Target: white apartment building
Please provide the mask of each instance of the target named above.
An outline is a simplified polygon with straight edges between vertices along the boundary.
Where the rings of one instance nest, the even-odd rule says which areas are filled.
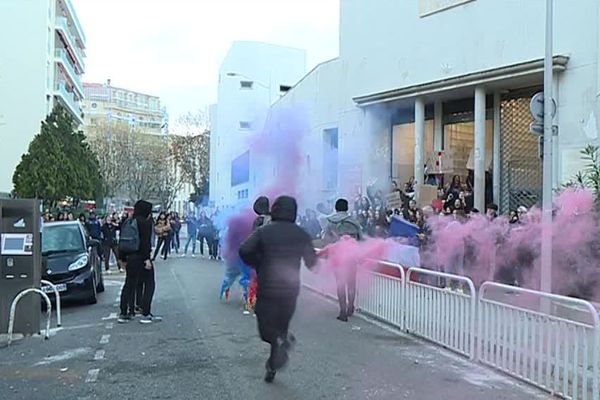
[[[161,107],[160,97],[142,93],[111,85],[111,81],[107,79],[107,83],[83,83],[85,98],[82,104],[82,108],[85,114],[85,128],[95,126],[101,123],[122,122],[146,134],[163,135],[164,111]]]
[[[62,104],[72,115],[77,123],[84,123],[80,102],[84,95],[81,77],[84,71],[85,47],[86,39],[71,0],[1,0],[0,5],[0,136],[4,144],[0,148],[0,192],[9,192],[13,189],[12,178],[14,170],[34,135],[39,132],[41,122],[52,109],[56,101]]]
[[[541,199],[542,164],[538,154],[538,138],[529,132],[530,116],[529,105],[531,95],[543,89],[544,26],[545,0],[374,0],[345,0],[341,2],[340,57],[317,67],[275,104],[273,108],[303,106],[309,109],[311,132],[304,172],[321,184],[305,188],[319,198],[336,194],[350,195],[374,182],[384,189],[393,178],[403,183],[413,176],[423,183],[426,160],[440,149],[450,153],[451,171],[445,175],[446,183],[454,174],[475,179],[475,206],[482,209],[486,201],[496,201],[505,211],[523,204],[529,206]],[[554,188],[569,179],[581,166],[579,151],[588,143],[598,144],[600,77],[600,2],[593,0],[556,0],[554,14],[554,97],[559,105],[554,122],[559,128],[554,150]]]
[[[211,110],[211,160],[210,195],[211,203],[217,205],[229,205],[248,201],[256,195],[256,168],[251,168],[252,156],[249,151],[249,140],[253,133],[261,132],[269,106],[292,87],[306,72],[306,51],[298,49],[257,42],[241,41],[234,42],[221,65],[219,73],[218,96],[218,105]]]

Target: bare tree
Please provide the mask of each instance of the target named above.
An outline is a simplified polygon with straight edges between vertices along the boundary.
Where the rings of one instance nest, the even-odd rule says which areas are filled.
[[[177,126],[180,134],[172,137],[172,156],[178,172],[181,176],[183,183],[187,183],[192,185],[196,194],[200,193],[208,181],[209,173],[209,159],[210,131],[207,125],[207,120],[203,112],[199,111],[195,112],[189,112],[181,116],[177,120]]]
[[[90,129],[88,133],[88,140],[92,149],[98,155],[106,196],[124,198],[134,201],[141,198],[159,202],[165,209],[169,208],[177,191],[182,187],[175,172],[174,160],[172,148],[172,140],[158,136],[145,134],[132,128],[126,124],[114,123],[110,126],[106,124],[101,124]]]

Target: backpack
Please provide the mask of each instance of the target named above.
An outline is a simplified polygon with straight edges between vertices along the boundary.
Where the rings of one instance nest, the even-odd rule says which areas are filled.
[[[261,215],[257,217],[254,223],[254,229],[257,229],[261,227],[270,223],[271,221],[271,216],[269,215]]]
[[[136,218],[131,218],[126,220],[123,224],[121,228],[121,232],[118,247],[119,253],[124,254],[132,254],[138,252],[140,248],[140,242],[138,224]]]
[[[331,232],[334,241],[338,241],[341,237],[345,236],[349,236],[355,239],[355,240],[359,240],[360,234],[359,228],[352,222],[347,218],[346,218],[334,224],[334,228]]]

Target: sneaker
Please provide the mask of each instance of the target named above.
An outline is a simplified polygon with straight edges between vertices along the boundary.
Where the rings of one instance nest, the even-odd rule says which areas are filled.
[[[117,322],[122,324],[131,321],[132,319],[131,315],[119,315]]]
[[[149,324],[153,322],[153,319],[151,315],[146,315],[148,316],[144,316],[140,319],[140,323],[145,324]]]
[[[191,255],[192,258],[196,258],[196,255],[194,254]]]
[[[126,271],[122,268],[119,268],[119,273],[123,273]]]
[[[142,312],[143,312],[141,307],[137,306],[136,306],[134,310],[135,312],[135,314],[142,314]]]
[[[163,318],[159,316],[155,316],[151,314],[144,316],[140,319],[140,323],[144,324],[148,324],[158,322],[162,322]]]
[[[162,316],[158,316],[151,314],[150,313],[150,317],[151,317],[153,322],[162,322],[163,320]]]
[[[342,313],[336,318],[339,320],[343,322],[348,322],[348,316],[346,314]]]
[[[266,367],[266,371],[265,375],[264,380],[266,383],[271,383],[273,382],[276,375],[276,370],[272,369],[268,364],[268,362],[267,361]]]
[[[243,312],[243,315],[250,315],[251,313],[250,311],[245,309]]]
[[[108,275],[112,274],[112,271],[108,269],[106,271],[105,269],[105,274],[109,274]]]

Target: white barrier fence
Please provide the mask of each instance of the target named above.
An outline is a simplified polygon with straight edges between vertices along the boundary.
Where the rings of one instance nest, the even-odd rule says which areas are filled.
[[[597,310],[587,301],[489,282],[484,282],[479,291],[479,360],[484,363],[555,394],[572,399],[599,399],[600,395],[598,386],[600,378],[599,353],[600,323]]]
[[[475,322],[476,292],[473,282],[468,278],[460,276],[417,268],[408,269],[406,284],[406,326],[408,332],[421,337],[473,359],[475,355],[474,345],[475,341]],[[445,279],[445,285],[432,285],[424,282],[439,281]],[[416,274],[423,282],[412,280]],[[451,289],[454,285],[455,289]]]
[[[362,312],[382,320],[400,329],[404,329],[404,323],[405,319],[404,312],[404,293],[405,273],[401,266],[392,263],[381,261],[377,261],[378,265],[398,269],[400,276],[399,278],[371,271],[359,270],[357,286],[357,307]]]
[[[575,400],[600,399],[600,319],[597,309],[588,301],[489,282],[485,282],[477,291],[472,281],[467,277],[411,267],[406,273],[399,264],[377,261],[378,266],[391,267],[399,271],[400,278],[369,270],[358,269],[356,308],[361,312],[374,317],[403,330],[511,375],[556,395]],[[336,298],[334,278],[305,272],[303,276],[303,285],[331,298]]]

